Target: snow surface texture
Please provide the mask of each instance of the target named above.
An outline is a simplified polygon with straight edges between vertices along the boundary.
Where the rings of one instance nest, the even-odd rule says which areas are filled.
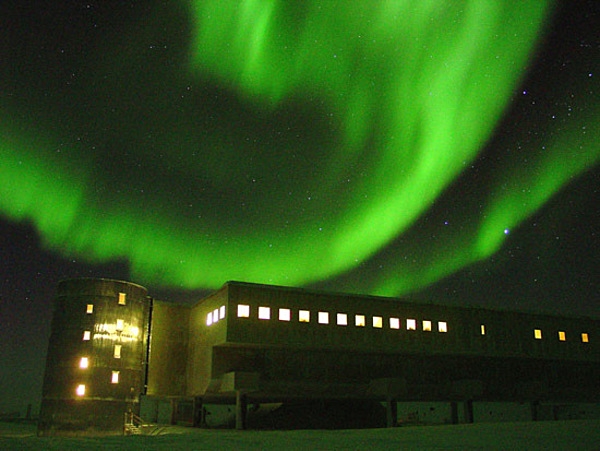
[[[35,426],[15,423],[0,423],[0,450],[120,450],[271,450],[414,450],[600,450],[600,420],[573,420],[569,421],[558,421],[403,427],[388,429],[342,430],[247,431],[198,429],[175,427],[166,429],[164,435],[91,438],[38,438],[35,434]]]

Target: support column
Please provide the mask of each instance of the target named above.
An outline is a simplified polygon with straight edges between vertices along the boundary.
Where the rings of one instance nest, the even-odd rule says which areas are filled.
[[[247,405],[247,397],[246,393],[242,390],[236,390],[236,430],[244,430],[246,427]]]

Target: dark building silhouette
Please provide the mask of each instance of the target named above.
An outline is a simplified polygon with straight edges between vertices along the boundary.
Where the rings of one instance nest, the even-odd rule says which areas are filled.
[[[218,403],[234,405],[236,427],[245,428],[247,406],[264,403],[335,402],[381,402],[384,408],[383,425],[397,424],[396,401],[442,401],[450,404],[452,422],[473,421],[473,401],[516,401],[530,404],[532,420],[549,417],[539,407],[545,402],[598,401],[600,384],[600,321],[588,318],[575,318],[417,303],[381,297],[318,292],[301,289],[232,282],[193,305],[174,304],[149,298],[144,288],[132,283],[103,279],[73,279],[59,283],[48,354],[39,427],[39,435],[123,433],[126,422],[142,411],[157,418],[161,409],[168,411],[168,421],[199,425],[203,424],[203,405]]]

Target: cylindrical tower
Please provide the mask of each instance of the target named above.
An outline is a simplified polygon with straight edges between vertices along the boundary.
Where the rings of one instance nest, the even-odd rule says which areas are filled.
[[[139,413],[139,396],[144,390],[147,355],[147,340],[151,302],[144,287],[128,282],[105,279],[72,279],[59,282],[49,344],[43,390],[43,396],[37,435],[122,434],[125,412]]]

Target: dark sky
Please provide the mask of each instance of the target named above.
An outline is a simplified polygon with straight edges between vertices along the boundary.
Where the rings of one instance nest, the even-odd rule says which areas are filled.
[[[338,100],[303,99],[296,91],[273,108],[254,109],[239,91],[205,73],[191,82],[183,77],[186,49],[193,35],[187,10],[150,2],[109,6],[100,2],[33,2],[28,6],[0,6],[0,60],[0,177],[11,181],[0,185],[0,412],[25,411],[27,403],[39,404],[54,290],[61,278],[102,277],[134,281],[147,287],[154,297],[190,303],[229,279],[301,285],[327,290],[401,295],[440,303],[600,317],[600,297],[597,271],[600,248],[598,236],[600,111],[597,82],[600,77],[600,6],[594,1],[561,2],[520,78],[510,89],[508,106],[478,150],[424,207],[418,205],[410,220],[377,244],[350,241],[337,257],[333,243],[367,212],[387,218],[407,219],[381,209],[372,211],[363,197],[386,200],[385,157],[380,132],[393,138],[384,119],[372,119],[372,130],[351,162],[339,163],[344,148]],[[75,232],[74,237],[59,230],[74,195],[65,188],[65,197],[28,189],[34,185],[64,188],[69,178],[81,187],[84,214],[66,228]],[[178,257],[161,253],[160,244],[171,236],[182,237],[181,254],[194,246],[194,236],[208,251],[180,272],[172,268]],[[151,233],[156,253],[121,242],[137,238],[126,226],[127,221],[145,221],[138,234]],[[503,239],[495,250],[476,258],[476,242],[495,242],[485,234],[496,214]],[[459,113],[467,115],[477,102],[477,92],[467,91]],[[438,169],[413,183],[432,184],[446,172]],[[417,76],[428,67],[407,62]],[[380,89],[374,99],[384,103],[388,88]],[[294,253],[272,249],[285,246],[302,248]],[[239,253],[239,264],[234,268],[225,264]],[[314,260],[312,267],[303,260],[304,252]],[[408,175],[399,190],[412,186]],[[31,168],[11,169],[16,161]],[[196,274],[215,272],[214,280]],[[407,150],[406,165],[416,164]],[[346,47],[334,48],[343,58]],[[427,133],[413,143],[427,142]],[[169,98],[185,99],[173,106]],[[145,268],[144,259],[157,263]],[[31,211],[20,216],[25,204]],[[261,272],[252,270],[251,258]],[[494,92],[482,90],[484,98]]]

